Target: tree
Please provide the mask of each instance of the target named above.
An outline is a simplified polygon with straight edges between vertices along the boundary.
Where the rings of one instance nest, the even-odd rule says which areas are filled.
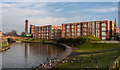
[[[17,32],[15,31],[17,30],[13,30],[10,32],[5,33],[8,35],[6,36],[18,36]]]
[[[26,32],[22,32],[21,35],[21,37],[24,37],[25,33]]]

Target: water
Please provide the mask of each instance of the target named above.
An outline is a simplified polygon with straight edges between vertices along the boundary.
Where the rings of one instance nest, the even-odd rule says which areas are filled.
[[[58,55],[62,53],[64,50],[62,46],[49,44],[35,44],[31,43],[33,44],[25,43],[14,43],[10,46],[11,48],[9,50],[2,52],[2,67],[5,68],[30,68],[36,66],[49,60],[50,59],[54,58]]]

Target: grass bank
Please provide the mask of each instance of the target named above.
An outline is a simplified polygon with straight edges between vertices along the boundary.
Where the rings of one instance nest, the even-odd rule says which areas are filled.
[[[90,51],[95,52],[101,51],[112,50],[120,48],[119,47],[119,43],[93,43],[91,44],[85,43],[80,45],[74,46],[73,45],[73,49],[76,48],[78,49],[72,51],[76,52],[92,52]]]
[[[67,58],[68,62],[63,64],[63,63],[57,66],[57,68],[92,68],[92,66],[95,68],[109,68],[117,57],[118,57],[118,52],[120,51],[112,51],[108,52],[105,52],[93,54],[77,54],[76,56],[72,56]],[[104,51],[117,49],[119,48],[119,44],[117,43],[93,43],[91,44],[86,43],[79,45],[71,47],[73,48],[73,52],[92,52],[90,51],[95,52]]]
[[[4,43],[0,42],[1,47],[3,48],[7,46],[8,46],[10,45],[6,42]]]
[[[0,51],[4,51],[9,49],[10,47],[9,46],[11,45],[6,42],[4,43],[0,42]]]
[[[92,63],[93,65],[93,67],[96,68],[109,68],[114,61],[118,56],[118,51],[112,51],[114,52],[109,52],[101,53],[93,54],[93,63],[91,59],[91,54],[85,55],[80,55],[73,57],[71,57],[67,58],[68,62],[63,64],[61,64],[58,66],[56,67],[59,68],[92,68]]]
[[[52,40],[48,40],[40,39],[28,38],[25,39],[21,41],[28,42],[41,42],[50,43],[54,42]]]

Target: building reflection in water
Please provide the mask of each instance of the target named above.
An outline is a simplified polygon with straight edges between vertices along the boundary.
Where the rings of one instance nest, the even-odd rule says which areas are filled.
[[[32,55],[36,55],[40,54],[40,55],[49,57],[50,58],[54,57],[58,55],[65,50],[60,46],[58,44],[56,48],[56,45],[46,44],[29,44],[30,46],[29,45],[30,51],[30,52]],[[26,53],[25,57],[26,55],[26,59],[28,54],[27,55],[28,51],[28,50],[29,49],[25,49]],[[27,47],[26,46],[27,44],[24,46],[27,48],[29,47]]]
[[[2,63],[3,68],[28,68],[36,66],[38,64],[40,64],[46,62],[46,61],[55,57],[60,54],[64,51],[64,48],[62,46],[49,44],[45,44],[31,43],[14,43],[9,46],[12,47],[8,50],[2,53],[3,62]]]

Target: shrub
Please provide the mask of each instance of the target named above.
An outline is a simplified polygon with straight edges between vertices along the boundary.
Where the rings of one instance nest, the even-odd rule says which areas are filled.
[[[100,38],[95,37],[90,35],[85,35],[87,36],[83,36],[78,39],[83,43],[90,43],[94,41],[95,42],[96,41],[100,41]]]
[[[73,45],[78,45],[82,43],[90,43],[98,41],[100,41],[100,39],[96,37],[89,35],[88,36],[84,36],[76,38],[62,38],[57,40],[58,43],[64,43],[72,46]]]

